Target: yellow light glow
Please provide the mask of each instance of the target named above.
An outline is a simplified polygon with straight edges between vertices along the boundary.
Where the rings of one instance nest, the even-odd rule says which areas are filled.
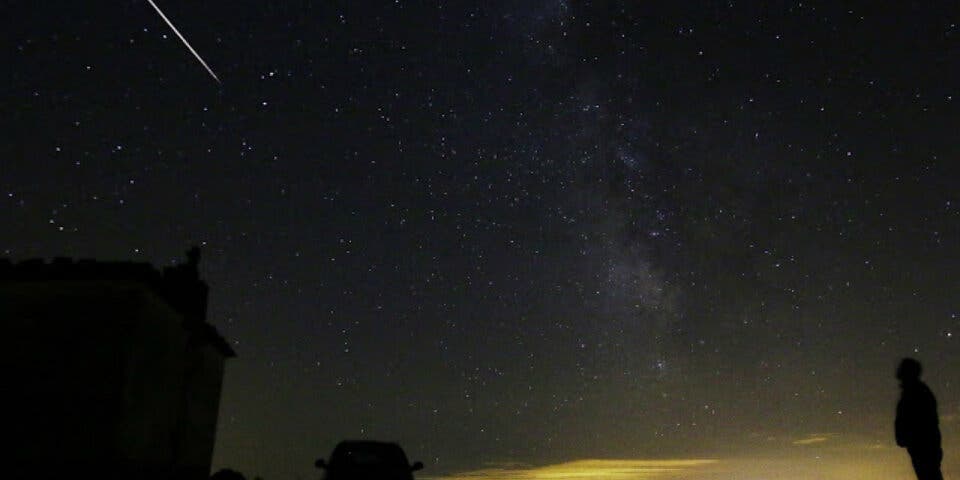
[[[908,455],[903,450],[895,447],[878,448],[876,444],[847,442],[843,445],[830,448],[820,447],[836,445],[841,436],[832,434],[814,434],[806,438],[828,437],[828,442],[811,442],[799,447],[791,445],[794,441],[786,441],[790,449],[753,456],[716,459],[586,459],[541,466],[514,463],[490,464],[485,468],[446,475],[430,476],[417,476],[418,480],[840,480],[863,479],[910,480],[915,479]],[[949,478],[960,469],[957,464],[948,462],[944,467],[945,478]]]
[[[567,479],[586,480],[641,480],[654,479],[669,474],[677,474],[715,463],[713,459],[626,460],[600,459],[588,459],[538,467],[528,467],[518,466],[489,468],[440,477],[434,477],[433,480],[506,480],[510,479],[523,480],[563,480]]]

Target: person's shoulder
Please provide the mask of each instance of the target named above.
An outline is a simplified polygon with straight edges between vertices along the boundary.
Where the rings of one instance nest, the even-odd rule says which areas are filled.
[[[915,389],[914,395],[920,398],[929,399],[935,399],[935,396],[929,386],[922,382],[919,382]]]

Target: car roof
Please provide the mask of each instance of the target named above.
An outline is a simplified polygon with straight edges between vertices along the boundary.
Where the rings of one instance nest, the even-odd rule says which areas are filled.
[[[342,461],[356,453],[365,454],[372,454],[382,461],[387,461],[391,463],[398,464],[409,465],[408,461],[404,451],[397,443],[362,440],[357,440],[355,441],[341,441],[335,448],[330,458],[331,462],[337,462]]]

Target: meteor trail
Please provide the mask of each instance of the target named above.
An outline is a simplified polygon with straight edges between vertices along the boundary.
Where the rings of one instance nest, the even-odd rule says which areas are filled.
[[[173,31],[181,40],[189,50],[219,85],[221,83],[218,77],[213,71],[194,49],[186,39],[166,16],[153,0],[147,0],[150,4]]]

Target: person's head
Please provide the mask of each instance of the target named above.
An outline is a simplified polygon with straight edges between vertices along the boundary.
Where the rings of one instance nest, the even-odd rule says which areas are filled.
[[[900,363],[897,370],[896,377],[902,382],[910,382],[919,380],[919,378],[922,372],[922,368],[920,362],[912,358],[903,358]]]

